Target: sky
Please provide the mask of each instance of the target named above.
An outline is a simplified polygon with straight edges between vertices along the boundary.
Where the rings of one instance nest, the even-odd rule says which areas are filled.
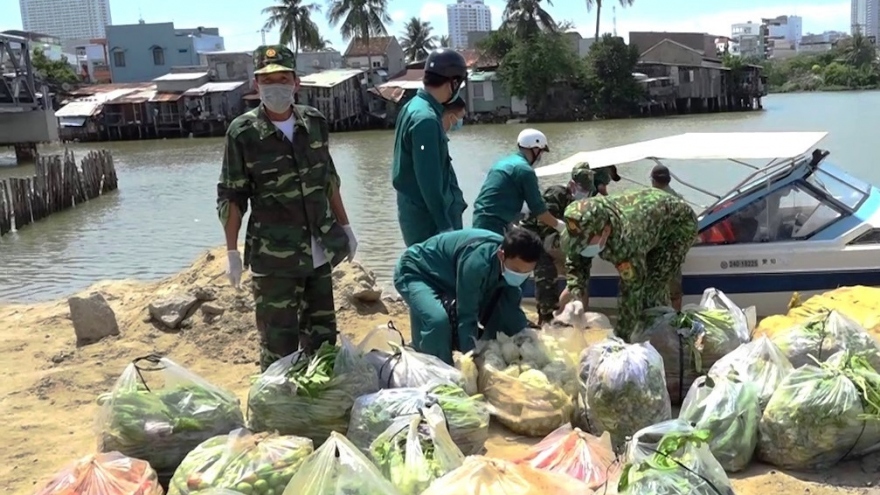
[[[665,0],[661,1],[635,0],[633,7],[622,8],[617,3],[616,22],[618,35],[626,37],[629,31],[705,32],[716,35],[729,35],[731,24],[751,21],[760,23],[760,18],[784,15],[802,16],[804,33],[820,33],[827,30],[850,31],[850,1],[828,0]],[[110,0],[112,24],[134,24],[141,18],[146,22],[174,22],[177,27],[218,27],[228,50],[251,50],[261,44],[261,29],[266,17],[261,12],[262,8],[274,4],[274,0]],[[446,5],[453,0],[439,1],[389,0],[389,13],[394,23],[386,27],[389,34],[399,36],[407,20],[415,16],[431,23],[436,35],[447,34]],[[587,12],[585,0],[556,0],[552,6],[544,0],[545,7],[557,21],[570,20],[584,37],[594,36],[596,19],[595,12]],[[0,29],[21,29],[21,18],[18,0],[0,0]],[[344,51],[347,45],[336,28],[331,28],[322,12],[315,19],[323,35],[337,50]],[[614,27],[612,6],[617,2],[609,2],[601,14],[601,32],[612,32]],[[485,0],[492,10],[493,28],[497,27],[503,10],[504,0]],[[278,36],[277,31],[265,34],[268,43],[277,42]],[[316,4],[323,7],[327,2],[318,0]]]

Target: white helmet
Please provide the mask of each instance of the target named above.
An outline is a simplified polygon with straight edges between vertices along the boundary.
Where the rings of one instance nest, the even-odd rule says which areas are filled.
[[[536,129],[524,129],[518,134],[517,142],[520,147],[528,149],[534,148],[538,148],[548,152],[550,151],[547,137],[540,131]]]

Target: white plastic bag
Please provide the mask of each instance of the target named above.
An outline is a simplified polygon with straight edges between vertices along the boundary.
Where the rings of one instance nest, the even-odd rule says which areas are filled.
[[[795,369],[807,364],[814,365],[816,360],[823,362],[838,351],[850,351],[854,353],[864,354],[875,369],[880,369],[880,348],[871,336],[859,323],[840,312],[833,310],[820,312],[806,320],[786,330],[777,332],[772,336],[772,340],[787,357]]]
[[[530,448],[527,454],[515,462],[528,464],[532,467],[570,476],[585,482],[589,488],[596,489],[606,484],[615,473],[616,459],[609,434],[605,433],[599,438],[568,425],[564,425]]]
[[[709,370],[709,376],[716,378],[725,378],[731,373],[736,374],[740,380],[754,384],[757,388],[759,405],[762,412],[775,390],[781,385],[783,381],[794,369],[788,359],[776,345],[766,336],[762,336],[752,341],[741,345],[735,350],[717,361]]]
[[[570,476],[537,469],[524,464],[517,464],[507,461],[479,456],[473,456],[466,458],[462,466],[435,481],[422,495],[451,495],[468,494],[491,495],[587,495],[593,492],[584,483]]]

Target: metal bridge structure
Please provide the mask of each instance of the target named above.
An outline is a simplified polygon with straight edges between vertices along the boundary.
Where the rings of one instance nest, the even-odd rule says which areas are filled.
[[[43,84],[39,88],[31,58],[30,41],[25,38],[0,33],[0,147],[15,146],[16,156],[20,161],[33,159],[38,144],[58,140],[58,127],[48,90]]]

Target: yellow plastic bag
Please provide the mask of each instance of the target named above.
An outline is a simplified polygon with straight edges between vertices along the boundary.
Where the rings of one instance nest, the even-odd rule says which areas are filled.
[[[851,286],[836,289],[819,295],[813,296],[805,301],[801,302],[797,293],[794,294],[792,307],[786,315],[771,316],[762,320],[755,332],[756,335],[766,335],[771,338],[777,333],[785,330],[819,313],[835,310],[843,313],[857,322],[876,338],[880,335],[880,288],[861,286]]]
[[[595,493],[584,483],[570,476],[537,469],[525,464],[520,465],[507,461],[479,456],[473,456],[467,458],[462,466],[435,481],[422,495],[478,494],[483,495],[588,495]]]

